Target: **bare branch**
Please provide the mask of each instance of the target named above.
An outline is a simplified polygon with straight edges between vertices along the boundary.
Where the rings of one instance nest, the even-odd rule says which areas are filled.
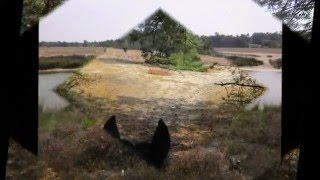
[[[264,89],[264,87],[259,85],[244,84],[238,83],[231,82],[227,83],[215,83],[215,85],[225,86],[230,85],[234,85],[238,86],[247,87],[257,88]]]

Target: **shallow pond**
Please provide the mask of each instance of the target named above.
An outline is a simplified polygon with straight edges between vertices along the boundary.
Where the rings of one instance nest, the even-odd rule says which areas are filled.
[[[43,105],[44,111],[51,111],[63,109],[69,105],[69,102],[64,98],[58,95],[54,90],[58,85],[62,83],[67,79],[74,73],[57,73],[39,74],[39,104]],[[253,78],[260,84],[267,88],[266,92],[247,107],[250,108],[254,105],[258,105],[260,109],[267,105],[281,105],[282,87],[282,73],[273,71],[248,71],[249,75]]]
[[[260,84],[266,87],[267,88],[265,93],[248,106],[249,108],[253,106],[254,105],[258,105],[260,109],[267,105],[280,105],[281,107],[282,91],[282,72],[276,71],[248,71],[249,75],[253,78]]]
[[[39,74],[39,87],[38,85],[39,91],[39,102],[43,107],[44,111],[53,111],[62,109],[68,106],[69,102],[64,98],[58,95],[54,90],[54,89],[72,75],[72,73],[50,73],[46,74]]]

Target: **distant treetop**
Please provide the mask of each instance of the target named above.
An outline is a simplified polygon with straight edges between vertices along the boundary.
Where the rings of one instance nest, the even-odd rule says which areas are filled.
[[[262,6],[267,8],[272,14],[282,20],[288,27],[297,32],[302,36],[309,40],[311,38],[311,34],[313,19],[314,4],[314,0],[253,0]]]
[[[38,22],[40,18],[48,13],[66,0],[24,0],[23,3],[23,13],[22,22],[21,33],[22,33],[27,29],[31,27]]]

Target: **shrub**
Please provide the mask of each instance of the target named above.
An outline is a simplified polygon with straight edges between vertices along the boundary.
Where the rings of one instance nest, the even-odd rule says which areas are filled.
[[[87,56],[81,55],[74,55],[70,56],[60,56],[44,57],[40,57],[39,65],[39,69],[42,70],[52,69],[56,68],[71,69],[82,67],[84,65],[90,60],[95,58],[95,56],[91,55]]]
[[[96,120],[89,119],[82,113],[75,110],[68,109],[62,110],[55,112],[45,112],[41,106],[38,107],[39,111],[39,119],[40,131],[42,132],[47,131],[45,132],[50,132],[62,124],[74,123],[78,124],[79,123],[81,127],[81,128],[85,129],[93,126],[96,124]]]
[[[271,65],[275,68],[280,69],[282,66],[282,59],[280,58],[273,60],[270,59],[269,61]]]
[[[187,52],[181,52],[170,55],[168,59],[167,60],[169,65],[167,66],[169,69],[176,70],[183,70],[198,71],[203,72],[207,71],[208,68],[203,66],[203,63],[202,63],[200,58],[196,52],[194,51],[191,51]]]
[[[254,58],[241,57],[237,56],[226,56],[227,59],[231,60],[232,63],[237,66],[254,66],[263,65],[263,62]]]
[[[96,121],[91,119],[85,118],[81,120],[80,123],[82,128],[85,129],[92,127],[96,124]]]

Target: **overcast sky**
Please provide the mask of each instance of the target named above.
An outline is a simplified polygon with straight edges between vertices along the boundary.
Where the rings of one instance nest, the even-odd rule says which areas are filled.
[[[161,8],[193,32],[199,35],[212,35],[216,32],[223,34],[251,34],[254,32],[270,32],[281,31],[282,27],[281,22],[251,0],[69,0],[45,17],[40,20],[39,41],[51,41],[82,42],[83,40],[94,41],[101,41],[109,39],[116,39],[121,37],[159,8]]]

